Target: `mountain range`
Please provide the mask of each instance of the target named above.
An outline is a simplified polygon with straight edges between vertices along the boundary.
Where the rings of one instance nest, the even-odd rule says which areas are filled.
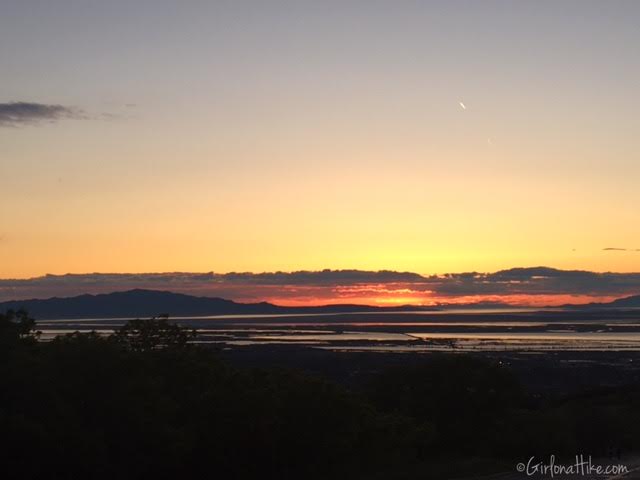
[[[577,309],[585,309],[618,308],[640,308],[640,295],[635,295],[626,297],[615,300],[611,302],[603,303],[592,303],[580,305],[567,305],[566,307]]]
[[[448,306],[432,307],[416,306],[412,305],[387,307],[341,304],[318,306],[294,307],[280,306],[265,302],[255,303],[240,303],[220,298],[202,297],[157,290],[135,289],[132,290],[95,295],[87,294],[64,298],[55,297],[46,299],[15,300],[0,303],[0,311],[24,309],[37,319],[58,319],[138,317],[142,318],[166,314],[173,316],[242,315],[277,314],[347,313],[354,312],[376,312],[429,311],[444,309]],[[640,307],[640,294],[605,303],[594,303],[583,305],[566,305],[565,308],[578,309],[630,308]],[[508,304],[492,303],[488,305],[452,305],[451,308],[476,308],[480,307],[509,308]]]
[[[34,299],[9,301],[0,303],[0,311],[26,309],[33,318],[43,319],[113,318],[124,317],[149,317],[166,314],[173,316],[242,315],[275,314],[372,312],[385,311],[393,312],[423,310],[427,311],[436,309],[432,307],[403,306],[381,307],[346,304],[300,307],[292,307],[280,306],[265,302],[255,303],[240,303],[220,298],[194,296],[164,291],[140,289],[134,289],[126,291],[95,295],[87,294],[65,298]]]

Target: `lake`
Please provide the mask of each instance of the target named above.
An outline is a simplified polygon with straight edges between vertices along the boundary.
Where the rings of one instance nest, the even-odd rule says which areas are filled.
[[[387,351],[391,352],[468,351],[496,351],[505,350],[528,351],[569,350],[604,351],[640,350],[640,312],[635,310],[579,311],[558,309],[538,310],[531,309],[487,310],[476,309],[429,312],[402,312],[271,315],[228,315],[197,317],[174,317],[171,321],[199,331],[195,343],[217,345],[227,349],[259,344],[295,344],[338,351]],[[40,320],[37,324],[45,341],[62,334],[93,331],[106,336],[126,322],[128,318],[109,318],[87,319]]]

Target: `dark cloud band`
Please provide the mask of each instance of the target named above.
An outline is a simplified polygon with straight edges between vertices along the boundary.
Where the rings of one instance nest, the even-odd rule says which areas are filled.
[[[53,296],[70,296],[86,293],[97,293],[138,288],[173,291],[208,296],[257,301],[273,297],[294,299],[304,295],[321,294],[327,297],[337,292],[359,292],[363,294],[379,291],[409,291],[418,296],[448,298],[471,296],[548,295],[626,296],[640,293],[640,273],[604,273],[575,270],[561,270],[545,267],[517,268],[490,273],[473,272],[426,276],[408,272],[383,271],[335,270],[258,273],[179,273],[117,274],[84,274],[50,275],[28,279],[0,279],[0,301],[22,298],[41,298]]]
[[[29,102],[10,102],[8,103],[0,103],[0,127],[15,127],[46,122],[52,122],[64,119],[81,119],[86,118],[86,114],[78,108],[60,105]]]

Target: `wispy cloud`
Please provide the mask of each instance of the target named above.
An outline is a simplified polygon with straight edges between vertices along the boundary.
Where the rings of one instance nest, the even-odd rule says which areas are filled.
[[[606,247],[608,248],[604,248],[603,251],[610,251],[629,252],[640,252],[640,249],[621,248],[615,247]]]
[[[0,127],[16,127],[37,124],[43,122],[53,122],[65,119],[84,119],[89,117],[83,110],[75,107],[53,104],[46,104],[31,102],[15,101],[17,102],[0,103]]]

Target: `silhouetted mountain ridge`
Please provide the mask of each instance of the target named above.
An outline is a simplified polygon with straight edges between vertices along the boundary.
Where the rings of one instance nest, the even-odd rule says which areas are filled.
[[[575,308],[580,309],[621,308],[640,308],[640,295],[635,295],[626,297],[615,300],[611,302],[603,303],[591,303],[583,305],[567,305],[567,307]]]
[[[288,307],[275,305],[267,302],[251,303],[240,303],[220,298],[194,296],[166,291],[139,289],[130,290],[97,295],[87,294],[65,298],[56,297],[45,299],[16,300],[0,303],[0,311],[24,308],[36,319],[77,318],[149,317],[164,314],[175,316],[195,316],[240,314],[244,315],[269,314],[322,313],[336,313],[385,311],[430,310],[435,308],[413,306],[381,307],[346,304],[303,307]]]
[[[410,305],[387,307],[346,304],[339,304],[303,307],[290,307],[275,305],[267,302],[251,303],[241,303],[221,298],[195,296],[167,291],[140,289],[134,289],[103,294],[84,294],[72,297],[55,297],[44,299],[15,300],[0,303],[0,311],[25,309],[36,319],[59,319],[137,317],[143,318],[165,314],[173,316],[244,315],[374,312],[430,311],[451,308],[455,309],[494,308],[512,308],[514,306],[497,302],[483,302],[475,304],[455,304],[430,307]],[[630,308],[640,307],[640,294],[605,303],[594,303],[583,305],[565,305],[564,308],[579,309]]]

